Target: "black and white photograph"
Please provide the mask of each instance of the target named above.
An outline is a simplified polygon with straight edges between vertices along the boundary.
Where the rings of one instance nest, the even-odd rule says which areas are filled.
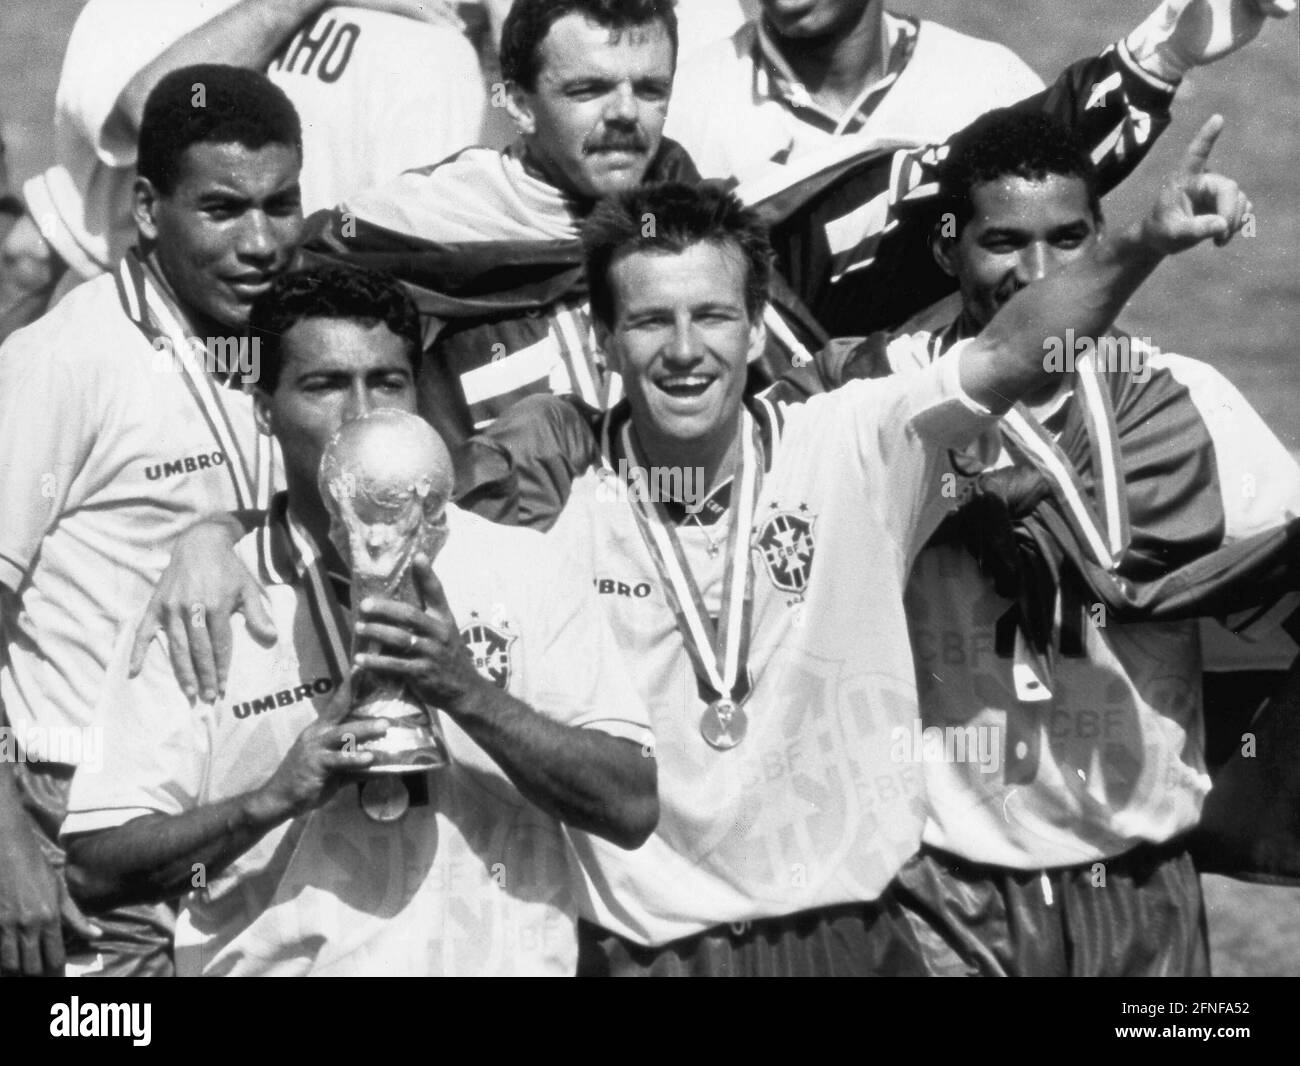
[[[1293,0],[354,0],[7,0],[0,12],[0,976],[49,979],[27,1035],[147,1046],[160,1013],[201,1017],[198,997],[70,980],[97,977],[1213,977],[1213,983],[1084,983],[1091,1037],[1249,1043],[1257,979],[1300,976],[1300,24]]]

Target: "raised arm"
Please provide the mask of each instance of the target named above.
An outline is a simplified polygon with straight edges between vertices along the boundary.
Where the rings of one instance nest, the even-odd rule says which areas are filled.
[[[1007,303],[961,355],[962,385],[973,399],[1000,414],[1020,398],[1046,382],[1054,371],[1045,356],[1049,340],[1065,337],[1069,329],[1078,337],[1099,337],[1109,328],[1125,304],[1165,256],[1180,253],[1211,237],[1221,247],[1240,229],[1251,205],[1233,180],[1206,171],[1207,160],[1224,123],[1216,114],[1197,133],[1178,167],[1163,183],[1147,218],[1098,242],[1088,254],[1021,291]]]
[[[330,5],[327,0],[242,0],[173,43],[133,77],[118,98],[111,120],[117,133],[133,136],[138,130],[146,98],[160,79],[173,70],[199,63],[224,63],[262,71],[300,25]],[[463,28],[450,0],[349,0],[348,6],[373,9],[425,21],[443,22]]]
[[[868,150],[828,184],[822,175],[800,185],[768,195],[755,205],[773,225],[773,242],[785,274],[831,336],[863,336],[878,330],[892,330],[955,290],[955,281],[936,266],[929,252],[929,232],[936,223],[936,171],[945,146],[928,146],[884,155]],[[1046,89],[1011,106],[1015,109],[1049,114],[1075,129],[1096,162],[1100,189],[1104,194],[1125,179],[1146,156],[1168,124],[1176,87],[1187,69],[1218,61],[1252,42],[1268,19],[1282,17],[1294,10],[1296,0],[1165,0],[1141,25],[1097,55],[1072,62]],[[880,197],[886,211],[862,214],[861,206]],[[827,234],[834,229],[835,247],[829,248]],[[737,193],[748,199],[743,185]]]

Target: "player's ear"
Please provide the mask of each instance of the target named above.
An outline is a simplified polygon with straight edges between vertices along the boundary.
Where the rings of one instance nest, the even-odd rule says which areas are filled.
[[[259,384],[253,391],[255,424],[258,432],[269,437],[274,437],[273,418],[270,403],[271,399],[270,394]]]
[[[760,310],[753,318],[750,324],[747,351],[747,363],[753,363],[763,355],[767,345],[767,331],[764,319],[764,311]]]
[[[598,316],[592,315],[591,322],[598,346],[609,362],[611,369],[621,374],[623,370],[622,354],[612,329]]]
[[[951,213],[946,213],[932,229],[930,239],[930,246],[933,257],[941,269],[950,277],[957,277],[955,253],[958,236],[955,218]]]
[[[505,102],[507,114],[521,135],[530,136],[536,132],[536,117],[532,102],[532,94],[514,81],[508,81],[506,85],[506,95]]]
[[[148,178],[136,177],[133,188],[133,217],[140,234],[148,241],[156,240],[158,234],[157,221],[157,209],[160,195],[155,185]]]

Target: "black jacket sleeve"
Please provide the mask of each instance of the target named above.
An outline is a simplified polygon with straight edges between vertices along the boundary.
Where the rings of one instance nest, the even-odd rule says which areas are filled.
[[[797,188],[784,190],[770,202],[753,205],[769,220],[781,271],[830,336],[863,336],[878,330],[893,330],[955,289],[955,283],[933,263],[928,236],[941,211],[936,174],[949,146],[981,122],[980,118],[942,145],[888,153],[868,148],[857,159],[839,165],[830,180],[822,173],[807,180],[807,197]],[[1174,87],[1153,78],[1136,65],[1121,42],[1066,68],[1048,88],[1012,106],[1012,110],[1048,113],[1074,127],[1092,152],[1104,194],[1136,168],[1169,123]],[[875,200],[885,203],[884,211],[864,212],[859,209]]]

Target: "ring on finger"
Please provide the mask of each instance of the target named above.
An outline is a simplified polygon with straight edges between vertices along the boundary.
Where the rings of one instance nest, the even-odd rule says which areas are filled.
[[[418,638],[413,632],[408,635],[408,652],[412,652],[416,649],[418,642]]]

